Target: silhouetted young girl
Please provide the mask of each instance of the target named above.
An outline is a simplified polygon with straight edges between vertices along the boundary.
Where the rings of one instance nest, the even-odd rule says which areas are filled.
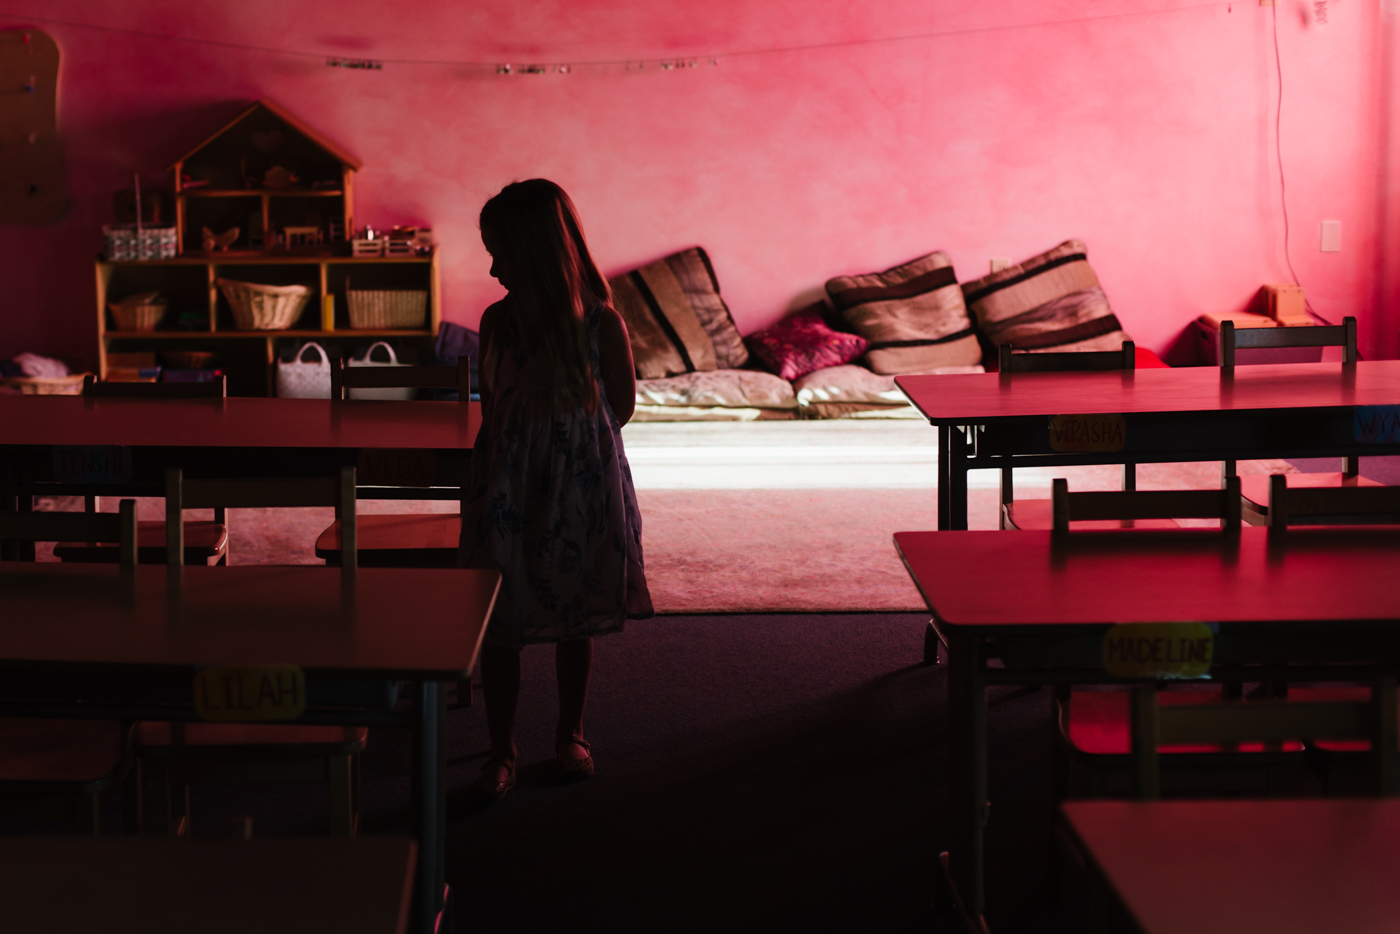
[[[536,179],[510,184],[484,205],[479,219],[483,242],[493,260],[491,273],[510,294],[486,310],[481,322],[482,427],[473,453],[463,514],[461,551],[463,566],[499,569],[504,578],[481,653],[481,673],[492,750],[474,787],[498,799],[516,783],[514,728],[520,681],[520,649],[533,643],[555,643],[559,701],[556,753],[560,771],[572,775],[592,775],[593,761],[581,728],[595,636],[621,631],[626,619],[652,616],[652,605],[644,575],[640,515],[619,429],[635,411],[634,367],[625,323],[611,304],[610,290],[589,253],[575,208],[566,193],[550,180]]]

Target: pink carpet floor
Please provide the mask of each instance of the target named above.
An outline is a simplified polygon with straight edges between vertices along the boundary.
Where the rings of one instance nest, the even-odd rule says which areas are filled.
[[[648,580],[656,610],[662,614],[810,612],[923,611],[924,605],[892,546],[893,532],[936,528],[936,491],[932,487],[912,489],[639,489]],[[316,537],[332,521],[332,510],[324,509],[247,509],[230,511],[230,561],[234,564],[319,564],[313,550]],[[1219,482],[1217,463],[1142,466],[1138,483],[1142,489],[1208,488]],[[974,487],[969,493],[970,528],[997,528],[997,491]],[[1090,467],[1056,471],[1069,476],[1072,489],[1113,489],[1117,483],[1117,467]],[[362,501],[363,513],[454,512],[456,502]],[[1297,472],[1281,460],[1241,463],[1241,472]],[[1031,475],[1023,485],[1018,478],[1018,497],[1047,496],[1048,481]],[[162,518],[164,504],[156,498],[138,501],[140,519]],[[39,508],[81,509],[81,499],[46,501]],[[116,499],[104,499],[103,509],[115,510]],[[52,560],[50,545],[39,557]]]

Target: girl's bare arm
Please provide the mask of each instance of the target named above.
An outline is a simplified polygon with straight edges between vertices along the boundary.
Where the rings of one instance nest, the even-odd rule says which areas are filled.
[[[619,313],[608,306],[604,311],[599,323],[598,338],[601,377],[608,401],[620,425],[625,425],[635,412],[635,399],[636,393],[635,368],[626,325]],[[483,328],[483,347],[486,333]]]

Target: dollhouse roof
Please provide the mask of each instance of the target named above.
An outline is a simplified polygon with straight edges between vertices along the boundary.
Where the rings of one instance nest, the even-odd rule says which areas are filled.
[[[363,162],[280,105],[269,99],[264,98],[251,105],[230,121],[181,156],[166,171],[171,171],[261,108],[269,111],[345,165],[356,171],[362,168]]]

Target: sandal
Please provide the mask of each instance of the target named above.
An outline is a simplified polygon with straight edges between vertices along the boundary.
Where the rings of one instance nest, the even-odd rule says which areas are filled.
[[[470,786],[472,793],[499,800],[516,784],[517,777],[514,761],[495,756],[486,761],[481,772]],[[505,779],[497,780],[495,776],[498,766],[506,769]]]
[[[559,774],[566,778],[580,778],[592,776],[595,772],[595,767],[591,752],[591,744],[585,740],[571,737],[566,739],[556,741],[556,754],[559,747],[568,744],[577,745],[591,754],[581,759],[566,758],[557,756],[556,765]]]

